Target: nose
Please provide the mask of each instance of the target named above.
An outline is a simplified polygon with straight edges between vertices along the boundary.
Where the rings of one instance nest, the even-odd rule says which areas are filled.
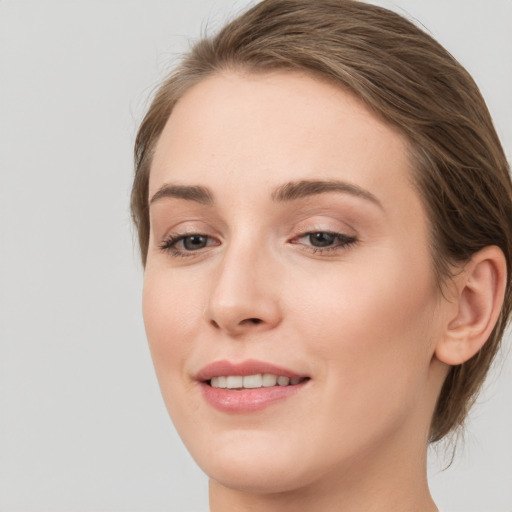
[[[223,331],[228,335],[236,337],[246,334],[266,331],[275,327],[281,322],[282,317],[278,290],[279,286],[276,265],[260,251],[252,251],[247,245],[245,248],[228,250],[223,258],[210,294],[205,313],[209,322],[215,329]]]

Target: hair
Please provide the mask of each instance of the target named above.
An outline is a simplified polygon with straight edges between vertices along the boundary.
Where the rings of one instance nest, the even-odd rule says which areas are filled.
[[[502,311],[489,339],[475,356],[463,364],[450,367],[435,408],[430,429],[430,442],[437,441],[461,426],[483,382],[498,348],[509,318],[512,305],[511,269],[512,259],[512,188],[508,164],[484,100],[469,73],[434,39],[397,13],[355,0],[264,0],[230,22],[213,37],[200,39],[184,57],[181,63],[159,88],[141,125],[135,143],[135,172],[131,200],[132,215],[138,232],[142,261],[145,266],[149,237],[148,186],[152,158],[158,139],[177,101],[193,86],[208,76],[225,71],[261,73],[277,70],[299,71],[330,82],[352,93],[374,113],[405,135],[409,143],[412,165],[412,179],[422,199],[429,221],[432,264],[440,288],[450,278],[453,265],[467,262],[474,253],[487,246],[496,245],[503,251],[507,264],[507,283]]]

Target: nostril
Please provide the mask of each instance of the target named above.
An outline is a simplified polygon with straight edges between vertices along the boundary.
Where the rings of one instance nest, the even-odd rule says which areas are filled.
[[[239,327],[253,325],[258,325],[264,322],[263,321],[263,320],[259,318],[246,318],[241,321],[237,324]],[[212,326],[216,329],[220,329],[221,331],[224,327],[225,328],[229,330],[229,326],[227,324],[225,325],[211,318],[209,322],[211,326]]]

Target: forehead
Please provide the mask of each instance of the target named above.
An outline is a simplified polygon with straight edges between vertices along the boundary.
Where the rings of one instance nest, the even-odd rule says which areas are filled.
[[[311,179],[341,179],[375,191],[391,202],[396,200],[393,188],[409,186],[410,167],[408,145],[404,136],[375,116],[352,94],[331,84],[301,73],[280,71],[266,74],[242,74],[233,72],[214,75],[194,86],[178,101],[157,144],[150,177],[150,196],[164,183],[171,181],[203,184],[218,189],[242,190],[249,189],[254,193],[264,187],[279,185],[290,180]]]

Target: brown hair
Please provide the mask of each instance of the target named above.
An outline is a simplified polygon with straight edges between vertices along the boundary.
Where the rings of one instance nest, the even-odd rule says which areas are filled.
[[[437,441],[463,423],[496,353],[510,314],[512,302],[511,274],[512,254],[512,189],[507,161],[483,98],[468,72],[436,41],[400,15],[385,9],[354,0],[264,0],[228,24],[214,37],[201,39],[185,57],[181,64],[160,87],[140,127],[135,144],[135,173],[131,201],[133,218],[138,231],[142,260],[145,265],[149,237],[148,186],[152,156],[157,142],[175,104],[188,89],[209,75],[227,69],[261,72],[277,69],[298,70],[327,80],[353,93],[374,112],[407,136],[414,165],[413,178],[424,203],[430,221],[433,267],[440,284],[450,276],[449,265],[467,261],[476,251],[494,244],[503,251],[507,262],[507,283],[505,299],[500,317],[488,341],[477,355],[462,365],[451,367],[440,394],[431,424],[430,441]]]

